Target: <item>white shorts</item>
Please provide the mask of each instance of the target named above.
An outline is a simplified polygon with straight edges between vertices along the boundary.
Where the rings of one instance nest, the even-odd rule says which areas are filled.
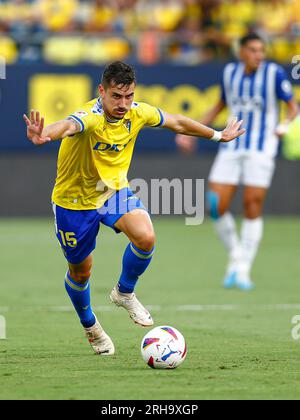
[[[219,151],[211,169],[209,177],[209,182],[234,185],[241,185],[266,188],[269,188],[271,184],[275,169],[275,158],[259,153],[253,153],[237,151],[237,152],[220,150],[222,151]]]

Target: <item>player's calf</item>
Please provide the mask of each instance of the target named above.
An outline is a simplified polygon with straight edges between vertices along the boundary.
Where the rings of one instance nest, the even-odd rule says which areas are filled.
[[[80,283],[76,281],[71,277],[70,272],[67,272],[65,278],[65,288],[70,298],[79,318],[81,323],[83,327],[88,328],[94,325],[96,321],[96,319],[93,313],[90,301],[90,285],[88,280],[84,283]]]
[[[72,277],[70,272],[67,272],[65,279],[65,287],[68,294],[79,317],[81,323],[84,328],[86,336],[88,339],[93,349],[96,354],[111,355],[115,352],[114,346],[111,339],[105,332],[98,321],[93,312],[90,301],[90,288],[89,281],[82,283],[78,282]]]
[[[122,272],[117,286],[112,291],[110,297],[113,303],[126,309],[133,321],[142,326],[149,326],[153,325],[153,321],[149,313],[137,299],[134,293],[135,286],[139,278],[146,270],[150,265],[155,249],[155,234],[148,212],[137,209],[123,216],[115,226],[127,235],[131,242],[126,249],[123,257]]]
[[[118,286],[118,290],[122,293],[133,293],[137,282],[139,278],[146,270],[150,264],[156,248],[153,248],[149,251],[144,251],[136,246],[131,242],[127,247],[124,254],[123,259],[123,266],[121,275],[119,281]]]

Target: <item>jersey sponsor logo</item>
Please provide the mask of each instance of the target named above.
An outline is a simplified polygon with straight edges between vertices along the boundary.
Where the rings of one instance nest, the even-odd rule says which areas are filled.
[[[103,142],[97,142],[93,148],[93,150],[101,152],[108,152],[106,151],[116,152],[118,153],[124,151],[124,150],[132,140],[131,138],[126,144],[111,144]]]
[[[232,107],[236,113],[242,112],[241,113],[253,112],[257,110],[258,110],[262,111],[264,107],[265,103],[263,97],[259,96],[255,96],[251,98],[247,97],[233,97],[232,100]]]
[[[74,113],[74,115],[80,118],[82,118],[86,116],[88,116],[88,112],[84,111],[78,111]]]

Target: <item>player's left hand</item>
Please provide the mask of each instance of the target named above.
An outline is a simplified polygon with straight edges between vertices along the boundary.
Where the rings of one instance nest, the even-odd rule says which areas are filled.
[[[286,135],[288,133],[289,129],[289,124],[288,122],[284,122],[280,124],[276,127],[275,133],[278,137],[282,137]]]
[[[240,129],[241,125],[243,124],[243,120],[238,121],[238,120],[239,119],[235,118],[229,122],[224,130],[221,132],[222,136],[220,142],[228,142],[233,140],[238,137],[243,135],[246,131],[245,129]]]

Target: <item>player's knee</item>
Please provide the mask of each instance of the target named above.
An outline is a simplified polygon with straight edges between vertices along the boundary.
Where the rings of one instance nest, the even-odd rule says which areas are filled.
[[[149,252],[154,248],[156,240],[155,234],[152,230],[145,232],[135,241],[135,245],[140,249],[143,251],[148,252]]]
[[[70,268],[70,275],[72,279],[79,283],[84,283],[89,280],[89,279],[91,275],[91,269],[78,269],[78,270]]]
[[[244,209],[245,217],[248,219],[254,219],[260,217],[262,213],[263,207],[263,199],[259,196],[261,195],[253,194],[249,194],[244,197]]]
[[[219,194],[211,190],[209,190],[206,196],[207,200],[206,199],[207,204],[207,208],[211,218],[214,220],[217,220],[224,215],[227,210],[227,208],[221,203]]]

